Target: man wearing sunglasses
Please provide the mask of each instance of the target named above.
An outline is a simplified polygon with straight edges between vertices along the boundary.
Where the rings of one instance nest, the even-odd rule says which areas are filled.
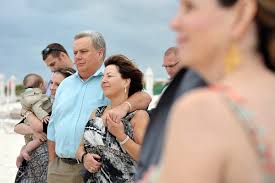
[[[70,58],[66,50],[61,44],[57,43],[51,43],[44,49],[41,52],[43,60],[47,66],[51,71],[52,72],[54,72],[59,69],[64,68],[73,68],[73,63]],[[50,81],[47,85],[47,91],[46,93],[49,97],[50,95]]]
[[[71,68],[73,67],[73,63],[70,58],[66,50],[61,44],[57,43],[51,43],[53,44],[49,44],[43,51],[42,49],[42,57],[45,63],[52,72],[62,68]]]

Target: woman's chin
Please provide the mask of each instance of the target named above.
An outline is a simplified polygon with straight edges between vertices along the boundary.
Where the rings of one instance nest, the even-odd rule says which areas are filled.
[[[110,99],[110,98],[112,95],[111,96],[110,92],[103,91],[103,92],[106,97]]]

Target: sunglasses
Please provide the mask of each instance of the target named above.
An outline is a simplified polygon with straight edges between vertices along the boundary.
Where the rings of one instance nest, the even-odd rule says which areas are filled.
[[[71,75],[75,73],[74,71],[68,70],[60,70],[56,71],[58,73],[59,72],[66,75],[67,74]]]
[[[41,54],[44,56],[45,56],[52,52],[53,51],[57,51],[64,52],[64,50],[53,48],[46,47],[46,48],[42,50]]]

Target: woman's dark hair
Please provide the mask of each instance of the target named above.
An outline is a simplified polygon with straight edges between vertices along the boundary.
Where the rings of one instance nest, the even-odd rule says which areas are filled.
[[[109,65],[114,65],[117,67],[120,74],[123,79],[129,79],[131,80],[129,90],[128,96],[130,96],[136,92],[141,91],[143,88],[143,74],[135,65],[130,59],[123,55],[119,55],[114,55],[109,57],[105,62],[105,67],[107,67]]]
[[[270,70],[275,71],[275,59],[272,55],[272,51],[274,52],[275,47],[270,46],[274,44],[275,38],[275,0],[257,0],[258,7],[258,11],[256,17],[256,21],[258,33],[258,51],[263,55],[265,64]],[[218,0],[220,4],[224,6],[225,7],[229,7],[234,5],[238,0]]]
[[[61,69],[57,69],[54,73],[59,73],[65,77],[63,78],[65,78],[69,76],[70,76],[76,72],[76,70],[72,68],[59,68]]]

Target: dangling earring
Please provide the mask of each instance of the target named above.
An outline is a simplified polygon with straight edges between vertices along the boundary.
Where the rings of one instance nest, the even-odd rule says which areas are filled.
[[[126,95],[127,91],[127,90],[125,86],[124,91]]]
[[[241,62],[240,59],[240,53],[236,46],[232,44],[229,49],[228,54],[226,56],[224,60],[224,70],[226,74],[228,74],[235,70],[240,63]]]

